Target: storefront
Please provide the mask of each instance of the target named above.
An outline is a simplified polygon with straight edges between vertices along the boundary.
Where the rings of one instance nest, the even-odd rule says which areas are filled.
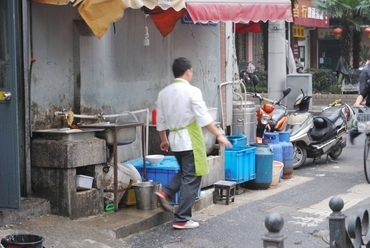
[[[292,38],[293,36],[293,51],[295,59],[299,62],[306,68],[318,68],[322,66],[331,64],[331,60],[326,56],[326,48],[321,52],[324,52],[324,58],[321,53],[317,54],[320,44],[317,39],[318,39],[319,29],[322,28],[329,28],[329,17],[324,15],[317,10],[313,5],[312,0],[300,0],[299,3],[294,5],[293,12],[293,16],[294,20]]]

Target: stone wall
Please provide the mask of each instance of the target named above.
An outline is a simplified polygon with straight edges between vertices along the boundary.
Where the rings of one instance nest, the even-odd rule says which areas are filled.
[[[313,105],[317,105],[318,106],[323,105],[327,105],[338,99],[340,99],[345,102],[350,104],[351,105],[354,103],[358,95],[359,94],[314,94],[313,97]]]

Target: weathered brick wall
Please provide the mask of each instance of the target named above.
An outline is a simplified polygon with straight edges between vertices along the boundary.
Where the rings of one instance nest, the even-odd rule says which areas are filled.
[[[313,105],[320,106],[325,106],[334,101],[338,99],[342,99],[342,101],[349,103],[351,106],[354,102],[358,95],[356,94],[313,94],[312,103]],[[256,104],[260,104],[259,103],[258,99],[250,97],[249,96],[246,100],[255,102]],[[262,96],[264,97],[268,97],[268,95],[267,93],[263,93]]]

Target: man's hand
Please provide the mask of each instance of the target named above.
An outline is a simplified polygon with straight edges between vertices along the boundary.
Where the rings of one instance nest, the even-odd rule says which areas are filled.
[[[169,143],[166,139],[166,141],[162,141],[160,145],[160,149],[163,151],[169,152],[168,151],[169,147]]]
[[[217,139],[220,145],[221,144],[222,144],[226,146],[227,147],[232,147],[232,145],[230,141],[223,135],[221,134],[222,135],[217,135]]]

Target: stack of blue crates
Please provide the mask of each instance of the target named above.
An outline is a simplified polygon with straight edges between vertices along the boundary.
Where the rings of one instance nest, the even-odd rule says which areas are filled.
[[[246,182],[255,179],[256,177],[255,157],[256,147],[242,146],[234,146],[231,148],[225,148],[225,179],[229,181],[233,181],[237,183],[237,184]]]
[[[153,166],[147,160],[146,163],[147,181],[152,180],[163,185],[167,185],[177,173],[180,169],[180,167],[175,157],[176,156],[165,156],[163,160],[160,164]],[[129,160],[124,162],[132,165],[136,168],[142,177],[144,176],[143,165],[143,160],[144,159],[140,158]],[[170,202],[172,205],[179,204],[179,192],[177,192],[174,199]],[[198,192],[198,198],[200,195],[200,188]]]
[[[247,142],[247,138],[246,135],[242,134],[234,134],[236,135],[226,136],[226,137],[230,142],[234,146],[245,146]]]

